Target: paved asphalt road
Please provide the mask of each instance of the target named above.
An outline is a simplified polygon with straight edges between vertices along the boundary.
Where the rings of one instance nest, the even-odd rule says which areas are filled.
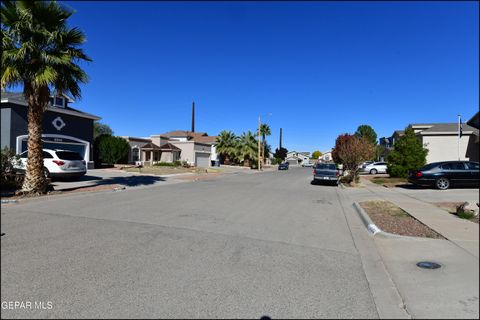
[[[200,181],[126,190],[47,198],[2,206],[2,232],[7,232],[1,241],[1,285],[2,317],[105,317],[215,318],[259,318],[264,315],[274,318],[377,318],[378,314],[358,252],[340,205],[339,188],[334,186],[311,185],[311,168],[292,168],[288,171],[230,175],[211,181]],[[26,309],[8,310],[2,307],[7,301],[52,302],[51,310]]]

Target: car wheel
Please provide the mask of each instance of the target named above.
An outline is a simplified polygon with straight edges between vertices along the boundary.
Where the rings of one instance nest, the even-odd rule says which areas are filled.
[[[45,178],[49,178],[50,174],[48,169],[46,168],[43,169],[44,176]]]
[[[375,169],[371,169],[370,171],[371,172],[369,173],[374,175],[378,173],[379,172]]]
[[[437,179],[435,184],[437,188],[441,190],[445,190],[449,188],[450,184],[449,180],[446,178],[442,178],[444,177]]]

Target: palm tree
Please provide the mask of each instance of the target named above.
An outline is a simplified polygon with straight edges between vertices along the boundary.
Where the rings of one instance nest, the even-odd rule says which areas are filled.
[[[245,132],[240,136],[239,143],[239,158],[244,160],[243,161],[244,166],[250,166],[250,162],[251,160],[255,161],[257,157],[258,147],[258,142],[254,134],[249,130],[246,134]]]
[[[25,177],[22,188],[22,193],[45,193],[48,186],[47,181],[43,174],[42,135],[42,119],[49,102],[49,98],[52,91],[61,94],[69,94],[78,100],[81,96],[80,83],[85,83],[89,80],[86,74],[77,63],[81,61],[93,61],[78,47],[86,41],[83,32],[76,28],[68,28],[66,21],[74,12],[53,1],[1,1],[2,58],[1,69],[1,88],[22,86],[24,95],[28,105],[28,139],[27,146],[29,151]]]
[[[237,141],[238,139],[234,133],[231,131],[222,130],[216,140],[216,148],[218,153],[225,157],[224,163],[228,165],[230,164],[231,160],[234,160],[235,155],[237,148]]]
[[[266,124],[261,124],[260,129],[260,133],[262,136],[262,156],[263,162],[264,164],[266,160],[265,157],[265,150],[266,136],[270,136],[271,135],[271,131],[269,126]]]

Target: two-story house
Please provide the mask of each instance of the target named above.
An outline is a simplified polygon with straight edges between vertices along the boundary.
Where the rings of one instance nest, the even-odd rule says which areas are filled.
[[[99,117],[73,108],[69,105],[75,101],[66,95],[53,95],[50,99],[50,103],[44,114],[43,119],[42,135],[43,147],[49,149],[61,149],[75,151],[79,153],[85,160],[88,164],[88,168],[93,168],[93,129],[94,121],[102,119]],[[14,150],[18,155],[27,149],[28,127],[27,113],[28,105],[24,97],[23,93],[15,92],[1,92],[1,145],[2,149],[6,147]]]

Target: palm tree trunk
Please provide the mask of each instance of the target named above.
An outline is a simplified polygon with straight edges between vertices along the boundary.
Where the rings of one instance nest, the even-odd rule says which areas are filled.
[[[230,160],[228,155],[227,154],[225,155],[224,164],[229,165],[230,165]]]
[[[47,190],[48,182],[44,175],[42,131],[43,114],[49,98],[49,92],[48,87],[39,88],[37,95],[37,98],[32,87],[26,84],[25,89],[25,93],[28,103],[28,139],[27,143],[28,149],[28,157],[25,178],[23,183],[21,192],[34,194],[45,193]]]
[[[263,164],[267,163],[266,162],[265,155],[265,139],[263,139],[262,142],[262,156]]]

